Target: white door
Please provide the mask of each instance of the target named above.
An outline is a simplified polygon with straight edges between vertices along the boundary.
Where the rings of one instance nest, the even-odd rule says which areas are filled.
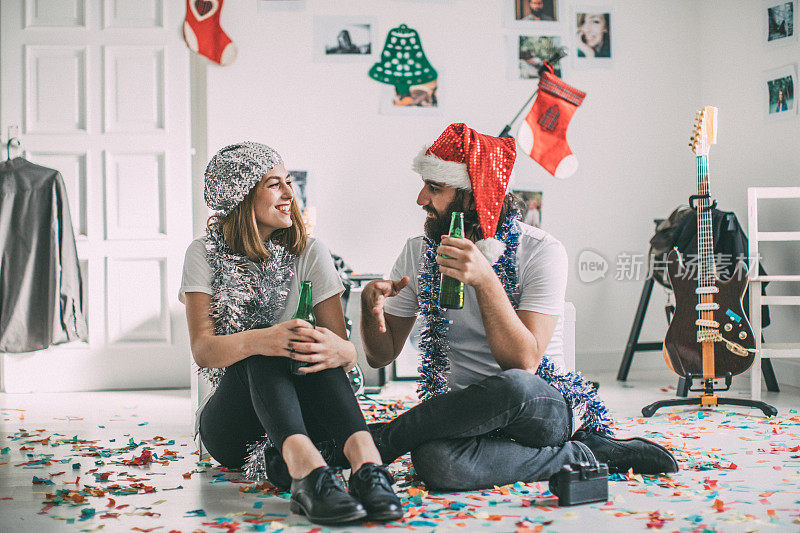
[[[5,141],[10,128],[18,125],[24,158],[60,171],[66,183],[84,284],[84,312],[88,317],[89,342],[67,344],[28,354],[3,354],[2,380],[5,391],[181,387],[189,386],[188,345],[183,306],[177,300],[184,251],[191,238],[191,204],[189,86],[188,50],[180,37],[185,3],[173,0],[1,0],[0,11],[0,131]]]

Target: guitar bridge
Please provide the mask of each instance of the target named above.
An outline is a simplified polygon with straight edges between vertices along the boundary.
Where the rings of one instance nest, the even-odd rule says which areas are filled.
[[[739,344],[724,338],[718,330],[715,329],[697,330],[697,343],[710,342],[723,342],[728,350],[737,356],[746,357],[750,355],[750,353],[755,353],[756,349],[749,349]],[[701,319],[696,322],[704,321]]]
[[[708,342],[715,342],[723,340],[721,333],[717,330],[697,330],[697,343]]]

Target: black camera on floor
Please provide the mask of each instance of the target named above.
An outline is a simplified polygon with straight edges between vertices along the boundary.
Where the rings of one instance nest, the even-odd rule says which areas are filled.
[[[608,466],[604,463],[577,463],[563,466],[561,470],[549,478],[549,490],[558,497],[559,506],[569,506],[601,501],[606,501],[608,497]]]

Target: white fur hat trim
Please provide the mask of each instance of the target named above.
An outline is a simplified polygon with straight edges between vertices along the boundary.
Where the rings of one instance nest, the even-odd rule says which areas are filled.
[[[494,265],[505,252],[506,246],[502,241],[492,237],[488,239],[483,239],[476,242],[476,246],[487,259],[491,265]]]
[[[412,165],[412,169],[419,174],[424,180],[428,180],[458,189],[468,190],[472,190],[471,183],[466,164],[448,161],[442,159],[433,154],[426,154],[427,146],[414,158]]]

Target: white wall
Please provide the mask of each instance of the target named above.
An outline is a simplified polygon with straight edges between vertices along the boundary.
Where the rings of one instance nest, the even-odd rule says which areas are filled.
[[[424,214],[414,203],[421,181],[408,167],[421,145],[432,142],[449,122],[464,122],[481,132],[497,134],[536,87],[533,81],[508,81],[506,39],[516,31],[503,26],[500,0],[457,0],[450,3],[358,0],[308,1],[304,11],[257,13],[255,1],[225,4],[221,24],[240,49],[236,62],[228,67],[207,67],[207,154],[234,140],[252,139],[272,145],[281,152],[289,168],[309,170],[311,203],[318,207],[318,236],[358,271],[387,272],[407,237],[420,232]],[[582,164],[576,176],[559,182],[524,155],[519,155],[516,172],[522,183],[544,191],[543,227],[564,242],[572,262],[567,296],[577,307],[578,368],[617,368],[643,282],[614,280],[617,254],[646,252],[654,218],[664,217],[691,194],[695,185],[694,159],[687,145],[695,110],[708,102],[703,97],[732,86],[742,92],[749,82],[731,81],[731,75],[761,68],[735,61],[724,45],[708,46],[701,30],[722,33],[725,40],[735,40],[734,28],[748,26],[747,16],[724,1],[700,3],[693,0],[613,0],[600,3],[614,6],[612,33],[615,56],[613,69],[566,70],[565,80],[589,94],[572,121],[567,138]],[[419,31],[426,54],[439,73],[441,115],[400,117],[377,113],[383,86],[366,76],[370,63],[315,63],[312,58],[312,16],[319,15],[368,15],[377,17],[379,47],[389,29],[404,22]],[[748,160],[743,141],[732,143],[735,112],[720,95],[722,139],[729,145],[714,152],[714,168],[740,168],[735,187],[715,187],[721,206],[732,208],[745,220],[745,187],[759,167]],[[611,269],[605,279],[590,285],[579,282],[576,269],[578,254],[589,247],[607,257]],[[662,291],[655,289],[642,340],[661,340],[665,331]],[[663,367],[659,354],[639,354],[633,367]],[[564,0],[562,35],[567,36],[571,2]],[[738,107],[748,107],[744,95],[728,95]],[[797,158],[793,159],[795,172],[784,171],[783,184],[797,171]],[[736,154],[736,163],[723,161],[727,154]],[[760,183],[776,183],[765,172]],[[701,68],[712,62],[707,76]]]
[[[794,115],[788,120],[766,123],[762,100],[764,88],[762,72],[792,64],[797,65],[800,60],[800,44],[796,41],[787,47],[767,48],[763,43],[763,21],[762,2],[745,0],[705,0],[702,5],[703,30],[699,46],[702,51],[702,101],[720,108],[718,144],[710,152],[711,189],[718,199],[720,205],[737,213],[743,226],[747,228],[747,187],[800,186],[800,117]],[[800,201],[773,200],[759,203],[761,231],[797,230],[800,226]],[[800,342],[800,307],[770,306],[772,324],[763,332],[767,341],[780,342]],[[800,267],[800,244],[762,243],[761,255],[766,270],[771,274],[797,274]],[[795,360],[783,360],[774,363],[779,382],[800,385],[800,364]],[[800,283],[772,282],[767,289],[769,295],[800,294]]]

